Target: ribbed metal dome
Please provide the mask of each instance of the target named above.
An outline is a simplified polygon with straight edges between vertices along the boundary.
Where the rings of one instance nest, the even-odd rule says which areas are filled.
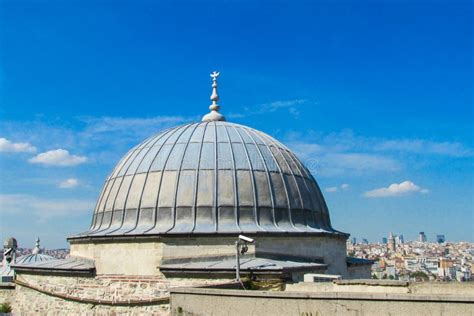
[[[146,140],[129,151],[117,165],[106,181],[95,209],[90,230],[77,236],[99,236],[169,234],[231,233],[300,233],[337,232],[332,229],[326,204],[317,183],[310,173],[289,149],[268,135],[248,127],[223,121],[211,121],[190,124],[166,130]]]
[[[17,259],[14,265],[16,266],[18,265],[22,265],[41,262],[46,262],[54,260],[58,260],[57,259],[51,256],[45,254],[39,253],[33,253],[31,254],[22,256],[18,258]]]

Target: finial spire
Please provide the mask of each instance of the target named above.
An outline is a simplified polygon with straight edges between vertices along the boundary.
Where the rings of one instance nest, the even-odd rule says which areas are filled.
[[[218,112],[220,108],[220,106],[216,103],[219,99],[218,93],[217,90],[217,78],[220,74],[219,72],[215,71],[209,75],[211,77],[213,81],[212,86],[212,93],[210,97],[211,102],[213,103],[208,108],[212,111],[211,112],[205,115],[202,119],[202,121],[225,121],[225,119],[223,115]]]
[[[34,249],[32,251],[33,254],[39,254],[41,252],[40,245],[40,238],[38,237],[36,241]]]

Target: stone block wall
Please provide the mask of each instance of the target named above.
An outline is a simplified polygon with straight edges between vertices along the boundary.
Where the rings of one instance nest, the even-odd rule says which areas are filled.
[[[16,298],[14,304],[12,304],[14,315],[161,315],[169,315],[169,304],[159,305],[149,305],[135,306],[132,308],[129,306],[94,304],[90,303],[67,300],[41,293],[26,287],[18,286],[16,292]]]
[[[229,280],[169,279],[153,276],[100,275],[93,277],[48,275],[42,274],[17,273],[17,282],[15,292],[10,298],[10,303],[13,309],[13,313],[17,315],[28,315],[32,314],[45,315],[145,315],[169,315],[169,288],[186,286],[188,287],[226,283]]]
[[[84,242],[80,241],[71,241],[71,256],[79,257],[94,260],[96,268],[98,274],[152,275],[160,276],[159,267],[162,261],[168,259],[196,258],[210,256],[230,256],[235,255],[235,242],[236,238],[231,237],[211,238],[207,237],[195,238],[157,238],[147,237],[137,239],[125,240],[101,240]],[[253,253],[254,246],[250,245],[249,249],[249,253]]]
[[[224,236],[183,238],[166,236],[161,238],[148,237],[132,239],[102,240],[90,241],[71,240],[71,256],[80,257],[95,260],[97,274],[153,275],[157,277],[161,275],[159,268],[163,260],[217,256],[235,256],[235,242],[238,236],[232,237]],[[338,274],[348,278],[346,259],[346,241],[344,237],[324,235],[318,236],[290,237],[286,236],[274,237],[265,236],[255,237],[256,244],[250,244],[248,254],[264,255],[269,253],[284,256],[286,255],[322,259],[328,266],[327,272],[331,274]]]
[[[348,278],[351,279],[370,279],[371,277],[371,266],[370,264],[367,264],[363,265],[357,265],[349,266],[348,269]]]
[[[167,297],[169,293],[169,281],[163,278],[157,277],[113,275],[99,275],[95,277],[62,276],[18,273],[16,279],[18,284],[26,284],[46,292],[61,295],[67,295],[74,299],[91,299],[104,301],[139,300],[145,301],[160,297]]]
[[[162,258],[163,247],[163,243],[155,239],[150,239],[137,241],[131,240],[109,240],[102,241],[90,241],[86,243],[82,242],[71,242],[71,256],[94,260],[97,274],[113,274],[136,275],[160,275],[158,268]]]
[[[309,236],[307,237],[295,237],[287,238],[275,237],[259,238],[259,240],[256,244],[256,254],[263,253],[268,253],[306,257],[316,259],[322,259],[328,266],[327,273],[342,275],[345,279],[349,276],[347,271],[346,252],[346,238],[326,236]]]
[[[4,304],[6,303],[11,304],[12,301],[14,297],[15,292],[15,288],[14,285],[4,284],[0,284],[0,304]]]

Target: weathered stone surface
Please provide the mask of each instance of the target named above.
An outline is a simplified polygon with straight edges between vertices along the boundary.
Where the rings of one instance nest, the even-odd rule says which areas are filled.
[[[101,275],[94,277],[85,277],[42,275],[36,274],[18,273],[16,289],[7,293],[0,292],[0,300],[8,295],[8,300],[4,299],[11,304],[14,313],[18,315],[28,315],[32,314],[47,315],[72,315],[76,314],[87,315],[169,315],[169,307],[168,298],[170,288],[188,286],[198,286],[225,283],[229,280],[168,279],[157,276]]]
[[[164,315],[169,315],[169,304],[134,306],[132,309],[131,306],[116,306],[96,304],[90,304],[67,300],[41,293],[23,286],[17,286],[15,300],[12,305],[14,315],[102,315],[155,315],[159,316]]]
[[[221,237],[217,238],[213,237],[175,238],[170,237],[127,240],[113,240],[78,242],[71,240],[71,255],[94,260],[98,274],[152,275],[157,276],[162,276],[159,270],[162,260],[190,258],[196,259],[201,257],[218,256],[235,256],[235,242],[237,237]],[[291,238],[262,236],[254,238],[257,243],[249,245],[248,254],[265,255],[269,254],[285,256],[295,256],[323,260],[328,266],[328,273],[341,275],[346,278],[351,276],[359,277],[366,272],[353,270],[349,276],[346,260],[346,247],[345,238],[333,236],[308,236],[298,237],[292,236]]]
[[[0,284],[0,304],[4,304],[6,303],[11,304],[11,302],[13,298],[15,293],[14,290],[15,289],[13,285],[11,284]]]

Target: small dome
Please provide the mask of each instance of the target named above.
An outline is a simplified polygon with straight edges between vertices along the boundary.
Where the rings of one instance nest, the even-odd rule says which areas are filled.
[[[7,238],[4,242],[4,248],[15,248],[15,250],[18,246],[17,240],[13,237],[11,237]]]
[[[35,247],[32,249],[32,253],[28,255],[20,256],[22,257],[17,258],[14,265],[21,265],[30,264],[55,260],[57,260],[57,259],[51,256],[42,253],[42,251],[40,247],[40,240],[38,236],[35,243]]]
[[[106,180],[95,209],[90,229],[86,232],[73,237],[98,236],[170,234],[235,233],[337,233],[331,226],[327,207],[316,181],[293,152],[276,140],[264,133],[248,127],[228,122],[216,120],[189,124],[166,130],[148,139],[131,149],[120,161]]]
[[[51,261],[53,260],[57,260],[57,259],[51,256],[45,254],[39,253],[33,253],[31,254],[22,256],[16,259],[14,266],[15,264],[15,266],[41,262]]]

